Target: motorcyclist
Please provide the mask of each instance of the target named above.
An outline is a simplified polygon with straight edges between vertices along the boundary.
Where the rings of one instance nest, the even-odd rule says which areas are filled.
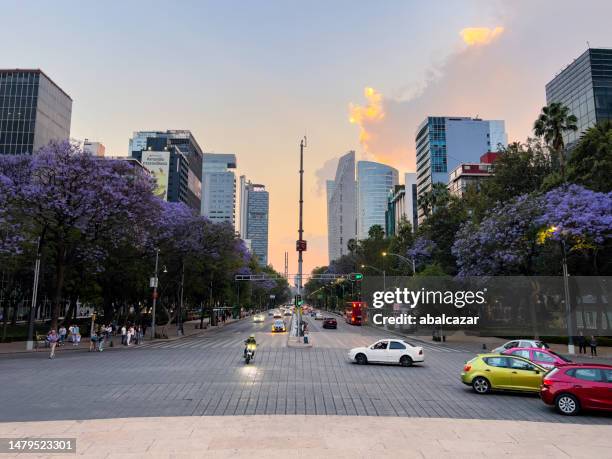
[[[256,347],[256,341],[255,336],[256,335],[252,334],[244,341],[245,344],[244,355],[246,358],[247,348],[250,345],[254,345],[252,346]],[[253,349],[253,357],[255,353]]]

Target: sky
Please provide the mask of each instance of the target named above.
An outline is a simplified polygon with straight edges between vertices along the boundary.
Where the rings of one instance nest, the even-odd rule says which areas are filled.
[[[545,99],[545,84],[588,47],[612,47],[612,3],[608,0],[579,2],[562,0],[422,1],[216,1],[108,1],[104,2],[0,0],[4,38],[0,42],[0,68],[41,68],[73,98],[71,137],[104,142],[109,155],[127,155],[129,137],[136,130],[190,129],[206,152],[236,153],[238,160],[238,174],[265,185],[270,193],[269,260],[278,271],[284,270],[284,251],[289,251],[289,273],[297,272],[297,252],[299,141],[306,134],[309,143],[305,151],[305,237],[309,245],[304,257],[304,272],[327,263],[325,180],[333,178],[338,157],[353,149],[359,158],[382,161],[404,172],[415,170],[414,143],[415,129],[426,116],[471,116],[505,120],[510,141],[525,141]]]

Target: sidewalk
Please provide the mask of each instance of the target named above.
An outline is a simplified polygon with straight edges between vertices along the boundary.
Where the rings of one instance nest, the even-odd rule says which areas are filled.
[[[176,336],[176,324],[172,324],[166,327],[157,326],[157,330],[161,331],[164,327],[170,335],[168,338],[159,338],[152,341],[149,336],[150,329],[147,329],[147,336],[145,337],[144,344],[160,341],[167,342],[202,333],[206,333],[207,330],[214,330],[238,321],[243,319],[230,319],[225,322],[212,327],[209,324],[209,319],[204,319],[205,329],[199,329],[200,319],[189,321],[183,323],[184,336]],[[0,343],[0,355],[7,354],[11,354],[44,352],[48,353],[50,348],[41,347],[32,351],[26,350],[26,341],[19,341],[8,343]],[[90,340],[87,338],[83,338],[78,346],[74,346],[71,342],[66,341],[64,345],[56,348],[56,353],[60,353],[68,351],[73,352],[89,352]],[[121,344],[121,334],[112,337],[113,346],[111,348],[109,340],[104,344],[104,351],[122,349],[127,349],[138,348],[140,345],[133,344],[128,347]]]
[[[521,457],[540,458],[574,457],[579,458],[610,457],[612,446],[611,426],[517,421],[466,420],[448,419],[335,416],[276,416],[165,417],[72,421],[0,423],[0,438],[26,437],[39,438],[76,438],[76,456],[92,458],[194,458],[198,457],[231,458],[401,458]],[[23,454],[19,457],[75,458],[74,454],[67,455],[57,454],[47,455]],[[0,458],[14,456],[0,453]]]

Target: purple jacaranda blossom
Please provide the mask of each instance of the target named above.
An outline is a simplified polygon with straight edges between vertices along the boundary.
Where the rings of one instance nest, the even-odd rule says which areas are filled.
[[[436,248],[435,242],[423,237],[419,237],[414,241],[413,246],[406,251],[406,255],[409,259],[414,260],[416,266],[421,265],[428,262],[432,257],[433,253]]]
[[[554,241],[563,241],[578,245],[587,245],[594,246],[603,244],[605,240],[612,238],[612,193],[603,193],[590,190],[578,185],[572,185],[555,188],[544,195],[542,213],[536,220],[536,224],[542,226],[544,231],[548,230],[547,236]]]

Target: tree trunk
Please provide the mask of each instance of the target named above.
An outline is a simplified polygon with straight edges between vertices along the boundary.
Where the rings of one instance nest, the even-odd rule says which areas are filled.
[[[56,268],[55,291],[52,307],[51,322],[50,328],[57,330],[58,320],[64,280],[65,276],[65,264],[66,250],[63,242],[59,242],[57,250]]]
[[[71,297],[69,304],[69,306],[68,310],[65,315],[63,323],[65,325],[67,325],[72,321],[76,311],[76,300],[73,301]]]

